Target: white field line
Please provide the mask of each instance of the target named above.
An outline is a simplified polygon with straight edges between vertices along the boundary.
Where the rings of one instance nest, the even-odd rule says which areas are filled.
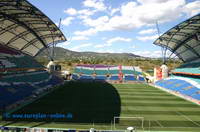
[[[187,116],[177,111],[176,112],[176,113],[182,116],[186,119],[190,121],[194,124],[200,127],[200,124],[194,121]]]
[[[155,120],[160,127],[165,127],[157,120]]]
[[[61,128],[53,127],[55,128],[51,127],[38,127],[24,126],[10,125],[12,126],[7,125],[6,127],[14,128],[12,127],[17,128],[24,128],[39,129],[49,129],[58,130],[56,131],[61,130],[70,130],[83,131],[87,131],[90,129],[82,128],[84,129],[78,128],[80,129],[74,128]],[[113,130],[105,129],[96,129],[99,131],[108,131],[113,132]],[[86,126],[84,125],[71,125],[70,123],[70,126],[75,126],[73,127],[80,126],[78,127],[82,126]],[[126,132],[124,130],[118,129],[118,131]],[[4,126],[3,124],[2,127]],[[1,124],[0,126],[1,128]],[[92,126],[91,124],[90,126]]]
[[[163,127],[166,128],[190,128],[195,129],[195,128],[199,129],[199,127]],[[150,127],[153,128],[161,128],[159,127]],[[148,127],[143,127],[146,128]],[[176,130],[176,132],[177,132],[177,131]]]

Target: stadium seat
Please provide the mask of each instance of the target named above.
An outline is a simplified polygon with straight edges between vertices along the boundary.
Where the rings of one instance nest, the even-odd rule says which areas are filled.
[[[106,70],[96,70],[93,72],[97,74],[95,75],[105,75],[109,74],[108,69],[104,69]]]
[[[95,79],[91,76],[84,75],[80,76],[79,80],[91,80]]]
[[[4,101],[1,103],[4,103],[0,105],[0,108],[4,106],[6,106],[18,101],[21,100],[26,97],[31,95],[33,91],[34,90],[36,89],[32,86],[27,84],[22,84],[16,85],[12,84],[11,86],[3,86],[5,87],[0,86],[0,89],[4,89],[5,90],[1,91],[2,97],[1,95],[0,99]]]
[[[140,81],[145,81],[145,78],[141,76],[139,76],[138,79]]]
[[[112,81],[116,81],[120,79],[119,78],[118,76],[112,76],[108,79]]]
[[[135,76],[131,75],[126,75],[125,77],[125,81],[136,81],[137,80]]]
[[[33,59],[33,57],[26,55],[23,54],[17,51],[12,50],[14,49],[7,48],[3,46],[0,46],[1,50],[0,51],[0,68],[43,68],[43,66]],[[11,72],[10,70],[9,72]],[[15,70],[14,72],[16,72]]]
[[[193,87],[187,90],[181,90],[180,93],[190,96],[198,91],[199,91],[199,89],[195,87]]]
[[[127,66],[121,66],[121,69],[119,66],[115,66],[99,65],[77,65],[74,69],[74,74],[76,74],[77,75],[81,73],[82,75],[84,75],[79,78],[76,77],[78,76],[72,75],[72,78],[75,80],[93,80],[91,79],[100,80],[108,80],[115,81],[119,80],[118,75],[121,72],[125,77],[125,81],[136,81],[135,75],[140,75],[140,77],[138,81],[145,81],[144,77],[141,76],[142,71],[139,67]],[[111,75],[111,77],[106,77],[107,75]],[[92,77],[95,76],[97,77]]]
[[[76,74],[72,74],[72,79],[74,80],[78,80],[79,78],[80,77]]]
[[[57,85],[62,83],[62,79],[59,78],[55,76],[50,75],[47,71],[36,71],[38,72],[33,72],[21,73],[10,75],[3,75],[0,81],[0,100],[3,100],[3,102],[0,106],[0,108],[10,105],[16,102],[24,99],[33,95],[34,91],[48,87],[56,86]]]
[[[96,76],[95,79],[97,81],[106,81],[107,79],[107,77],[105,76]]]
[[[197,99],[198,99],[199,101],[200,97],[198,94],[195,94],[199,91],[200,91],[198,87],[197,88],[193,82],[193,84],[190,82],[188,82],[189,81],[187,77],[187,81],[186,80],[185,81],[183,77],[182,79],[177,79],[173,77],[173,78],[170,79],[169,77],[167,80],[161,80],[156,82],[155,84],[158,86],[161,86],[159,87],[165,88],[172,91],[177,92],[183,95],[186,95],[192,98]]]
[[[109,73],[112,74],[118,74],[119,72],[119,70],[109,70]]]
[[[200,100],[200,94],[196,94],[192,95],[193,98],[199,100]]]

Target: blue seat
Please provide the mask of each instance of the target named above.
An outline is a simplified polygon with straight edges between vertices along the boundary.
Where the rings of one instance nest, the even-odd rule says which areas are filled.
[[[191,88],[187,90],[180,90],[180,93],[190,96],[198,91],[199,91],[199,89],[195,87]]]
[[[45,73],[42,72],[41,74],[40,72],[37,74],[32,74],[28,75],[28,74],[24,76],[20,76],[16,77],[16,76],[11,77],[2,79],[1,82],[3,81],[5,84],[6,80],[9,85],[0,85],[0,99],[1,101],[0,110],[1,108],[14,103],[21,100],[25,99],[27,97],[31,96],[34,92],[34,91],[47,86],[55,86],[62,83],[63,81],[62,79],[55,76],[51,76],[51,78],[48,77],[50,77],[49,74]],[[39,79],[37,78],[36,80],[36,77],[39,77]],[[28,77],[27,78],[27,79],[24,78]]]
[[[79,80],[93,80],[93,77],[91,76],[81,75],[83,76],[80,76]]]
[[[109,80],[111,80],[115,81],[119,80],[118,76],[111,76]]]
[[[132,75],[126,75],[125,77],[125,81],[136,81],[136,77]]]
[[[145,81],[145,78],[140,76],[139,76],[138,80],[141,81]]]
[[[11,70],[7,72],[2,72],[3,75],[0,80],[0,109],[5,106],[8,105],[12,104],[16,102],[24,99],[30,96],[34,93],[35,90],[41,89],[47,86],[54,86],[62,83],[62,79],[58,78],[59,77],[51,76],[47,71],[41,70],[38,69],[43,69],[45,67],[39,63],[32,57],[24,54],[13,49],[5,48],[4,46],[0,46],[0,54],[1,58],[1,62],[3,66],[0,66],[0,68],[20,68],[20,70],[15,70]],[[24,71],[20,71],[24,68],[36,69],[40,71],[32,71],[32,70],[28,72]]]
[[[200,94],[197,93],[200,91],[200,89],[194,86],[194,85],[187,81],[180,79],[169,79],[167,80],[161,80],[156,82],[155,84],[158,86],[168,89],[172,91],[179,92],[180,94],[189,96],[195,99],[200,100]]]
[[[79,76],[75,74],[72,74],[72,79],[77,80],[79,79]]]
[[[199,94],[192,95],[193,98],[199,100],[200,100],[200,94]]]
[[[97,76],[96,75],[95,80],[103,81],[107,80],[107,77],[105,76]]]
[[[2,101],[3,103],[1,106],[9,105],[26,97],[31,95],[33,91],[35,88],[33,86],[26,84],[19,84],[19,85],[3,86],[0,87],[0,89],[4,89],[4,90],[0,92],[3,92],[0,98],[0,100],[4,100]]]

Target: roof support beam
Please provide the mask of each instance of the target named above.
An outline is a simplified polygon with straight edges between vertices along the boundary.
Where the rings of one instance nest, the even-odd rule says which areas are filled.
[[[170,41],[176,43],[180,42],[180,40],[174,39],[173,37],[173,39],[165,37],[162,37],[163,40]],[[167,46],[168,46],[168,45],[167,44]]]
[[[197,45],[193,47],[189,46],[191,47],[191,49],[189,49],[187,48],[190,48],[185,46],[187,49],[183,51],[179,53],[176,52],[177,55],[182,56],[179,54],[181,54],[187,51],[188,50],[190,50],[190,52],[192,48],[192,53],[193,51],[197,56],[198,59],[200,56],[194,49],[194,48],[200,46],[198,45]],[[172,57],[170,56],[174,53],[170,54],[169,58],[170,57]],[[196,60],[196,59],[197,58],[193,59]],[[188,46],[190,45],[188,45],[186,45]],[[187,59],[187,61],[188,61],[188,60]]]
[[[174,52],[174,54],[180,58],[183,62],[185,62],[187,61],[183,59],[183,58],[179,53],[175,52]],[[173,53],[169,56],[169,58],[170,58]]]
[[[0,35],[1,35],[12,30],[13,29],[17,28],[19,25],[13,24],[5,28],[0,27],[1,28]]]
[[[157,46],[167,47],[166,49],[170,50],[172,52],[169,57],[173,56],[172,55],[172,54],[176,54],[179,58],[182,58],[182,60],[187,61],[190,59],[196,58],[200,58],[200,52],[195,49],[195,47],[200,46],[200,43],[193,40],[197,32],[198,33],[200,30],[200,14],[197,14],[197,15],[183,22],[172,28],[166,32],[155,41],[154,44],[159,45]],[[185,49],[180,49],[178,48],[183,48],[182,47]],[[188,53],[189,56],[187,56],[187,51]],[[177,53],[178,50],[180,53]],[[171,46],[170,44],[171,41]],[[162,41],[163,39],[163,43]],[[191,42],[191,46],[190,44]],[[181,52],[179,51],[181,50]],[[170,46],[172,47],[169,47]],[[198,48],[199,50],[199,47]]]
[[[9,35],[7,40],[2,41],[1,43],[6,46],[11,47],[17,50],[23,49],[23,53],[28,54],[32,56],[34,56],[43,48],[49,48],[47,47],[55,42],[56,43],[62,42],[67,40],[66,39],[62,32],[59,29],[52,21],[51,19],[50,19],[36,7],[26,0],[0,0],[0,37],[5,35]],[[34,46],[39,50],[37,51],[31,51],[30,45]],[[20,44],[14,43],[19,41],[17,40],[19,40]],[[6,33],[8,34],[3,34]]]
[[[194,35],[196,35],[196,32],[200,30],[200,27],[198,27],[195,31],[195,32],[188,36],[186,39],[179,43],[177,45],[172,51],[172,53],[173,53],[185,43],[190,40],[191,40]],[[196,19],[196,21],[197,21],[197,20]],[[170,56],[171,56],[171,55],[170,54]]]
[[[34,43],[38,41],[36,37],[34,40],[33,38],[30,42],[29,40],[29,44],[28,42],[23,48],[20,49],[22,50],[28,47],[28,46],[33,44]],[[52,34],[46,34],[48,35],[40,36],[42,38],[50,38],[58,36],[56,34],[52,36]]]
[[[28,44],[30,42],[24,38],[26,37],[23,37],[30,33],[31,32],[27,30],[23,32],[22,32],[19,34],[18,34],[8,41],[7,45],[9,45],[9,43],[11,43],[15,41],[19,38],[21,38],[25,40],[25,42],[26,40]],[[47,27],[43,27],[41,28],[40,26],[39,28],[35,28],[32,30],[39,31],[48,31],[48,28]]]
[[[8,45],[13,42],[20,38],[24,40],[28,43],[29,41],[27,39],[26,40],[24,36],[25,36],[30,33],[29,31],[25,31],[23,32],[19,34],[18,34],[12,38],[7,42],[7,46]]]
[[[171,36],[178,35],[178,36],[182,36],[186,37],[190,35],[190,33],[188,33],[181,31],[183,32],[175,32],[171,33]]]
[[[195,50],[193,49],[197,46],[193,47],[192,47],[186,44],[187,45],[184,45],[186,48],[194,53],[200,58],[200,54]]]
[[[43,46],[47,48],[47,46],[43,40],[42,40],[38,34],[27,25],[23,22],[18,20],[18,19],[10,15],[6,14],[2,12],[0,12],[4,17],[6,20],[6,18],[12,21],[13,21],[18,24],[25,28],[29,31],[41,42]]]
[[[200,58],[198,57],[197,57],[187,60],[189,62],[194,61]]]
[[[182,57],[182,55],[181,57],[178,53],[177,54],[175,50],[174,54],[180,58],[178,59],[181,59],[184,63],[185,61]],[[172,49],[169,47],[165,47],[166,49],[172,52]],[[169,59],[173,53],[168,57]],[[161,46],[163,46],[162,44]]]
[[[174,52],[175,51],[188,41],[191,40],[194,35],[196,35],[196,32],[192,34],[184,40],[179,43],[177,43],[177,46],[171,51]]]

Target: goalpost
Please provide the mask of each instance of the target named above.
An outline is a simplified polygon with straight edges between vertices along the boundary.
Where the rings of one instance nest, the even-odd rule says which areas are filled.
[[[126,129],[127,127],[131,127],[129,126],[134,127],[135,127],[135,128],[144,130],[144,117],[114,117],[113,128],[116,129],[116,123],[119,123],[119,127],[121,123],[122,125],[122,126],[126,127],[126,128],[123,129]],[[124,124],[122,123],[124,120]]]

